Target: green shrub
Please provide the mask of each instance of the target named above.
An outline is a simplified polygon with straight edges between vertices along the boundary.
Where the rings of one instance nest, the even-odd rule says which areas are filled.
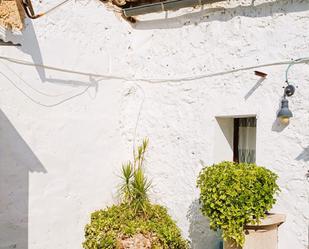
[[[254,164],[226,162],[222,162],[208,167],[204,167],[200,173],[197,181],[197,185],[200,189],[200,200],[202,213],[210,219],[210,227],[214,230],[221,229],[223,238],[226,239],[231,239],[238,245],[242,246],[245,240],[244,229],[245,225],[249,223],[255,224],[259,222],[261,218],[265,217],[266,212],[270,210],[276,201],[274,197],[280,189],[276,183],[277,175],[266,168],[258,166]]]
[[[91,223],[85,226],[85,240],[83,244],[83,248],[88,249],[113,249],[117,248],[117,240],[123,236],[133,236],[137,234],[143,234],[146,236],[151,235],[152,249],[188,249],[187,242],[181,238],[181,233],[176,224],[168,214],[166,209],[162,206],[151,204],[148,193],[152,183],[146,177],[144,171],[144,165],[145,155],[148,144],[148,140],[144,140],[141,146],[137,147],[137,153],[134,152],[134,160],[122,165],[122,183],[119,189],[119,195],[121,199],[121,204],[112,206],[112,207],[94,212],[91,216]]]
[[[150,204],[147,209],[147,217],[140,215],[137,216],[135,210],[129,204],[122,204],[118,205],[115,205],[107,209],[94,212],[91,216],[91,223],[85,226],[85,235],[86,239],[82,246],[86,249],[116,249],[116,242],[119,235],[132,236],[139,233],[146,234],[152,234],[155,239],[152,243],[152,248],[169,249],[187,249],[187,242],[182,239],[180,230],[178,228],[175,223],[168,214],[166,209],[162,206]]]

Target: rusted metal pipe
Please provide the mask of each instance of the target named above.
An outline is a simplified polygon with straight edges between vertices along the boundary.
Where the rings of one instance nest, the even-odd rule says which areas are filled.
[[[36,19],[45,15],[51,12],[57,8],[61,6],[69,1],[71,0],[65,0],[59,4],[58,4],[52,8],[44,12],[37,14],[35,14],[35,12],[33,8],[31,0],[21,0],[22,5],[27,16],[32,19]]]
[[[123,14],[125,17],[129,17],[141,15],[151,13],[165,11],[171,10],[175,10],[188,7],[193,7],[206,4],[217,2],[226,1],[224,0],[170,0],[166,1],[157,3],[147,4],[139,6],[127,8],[123,9]]]
[[[31,0],[22,0],[22,5],[27,16],[32,19],[36,19],[44,15],[44,13],[36,14],[35,13],[32,5]]]

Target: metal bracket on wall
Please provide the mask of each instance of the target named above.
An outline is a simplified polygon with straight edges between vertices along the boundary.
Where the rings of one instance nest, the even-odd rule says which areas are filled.
[[[22,5],[27,16],[32,19],[36,19],[40,17],[49,13],[62,5],[66,3],[71,0],[64,0],[64,1],[60,3],[48,10],[44,12],[37,14],[35,14],[35,12],[33,8],[31,0],[21,0]]]
[[[35,14],[31,1],[32,0],[22,0],[22,5],[27,16],[32,19],[36,19],[44,15],[44,13],[39,14]]]

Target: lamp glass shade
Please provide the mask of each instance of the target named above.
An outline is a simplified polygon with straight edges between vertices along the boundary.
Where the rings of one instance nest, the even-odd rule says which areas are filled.
[[[289,123],[289,117],[280,117],[279,119],[281,124],[286,125],[290,124]]]
[[[279,112],[278,113],[277,117],[281,118],[285,118],[283,117],[288,118],[293,117],[293,115],[291,111],[287,108],[281,108]]]
[[[278,113],[277,116],[279,118],[288,118],[293,117],[293,115],[291,111],[289,109],[288,105],[288,101],[287,99],[283,99],[281,103],[281,108]]]

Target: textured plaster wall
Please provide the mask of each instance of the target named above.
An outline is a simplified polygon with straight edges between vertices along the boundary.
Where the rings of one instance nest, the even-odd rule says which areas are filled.
[[[291,68],[291,80],[299,85],[297,91],[290,99],[290,106],[295,116],[288,127],[281,127],[275,120],[284,81],[285,66],[276,66],[258,69],[268,73],[268,78],[261,83],[252,70],[183,82],[172,82],[153,84],[128,80],[81,76],[16,64],[0,60],[0,248],[39,249],[72,249],[81,248],[84,226],[89,220],[89,214],[93,211],[115,202],[115,187],[119,181],[118,176],[121,163],[130,158],[138,113],[140,112],[136,140],[149,137],[150,147],[147,159],[147,170],[154,183],[152,199],[156,202],[166,205],[187,238],[191,240],[193,249],[216,249],[219,245],[218,234],[209,231],[208,222],[199,212],[195,180],[201,168],[200,159],[210,165],[214,160],[216,116],[227,115],[256,114],[258,119],[257,138],[257,163],[268,167],[277,173],[282,191],[274,211],[287,214],[287,222],[280,227],[279,240],[279,249],[308,249],[309,195],[309,184],[306,176],[309,166],[309,65],[297,65]],[[203,9],[187,9],[173,13],[150,15],[133,27],[121,19],[99,2],[81,0],[68,2],[62,9],[35,21],[26,20],[26,27],[20,35],[2,31],[3,39],[22,43],[22,47],[0,47],[0,55],[61,67],[104,74],[123,75],[127,77],[166,78],[192,76],[230,70],[236,68],[287,60],[309,55],[309,1],[254,2],[233,2],[221,4],[226,10],[219,5],[207,6]],[[54,3],[44,2],[34,7],[40,11],[48,9]]]

